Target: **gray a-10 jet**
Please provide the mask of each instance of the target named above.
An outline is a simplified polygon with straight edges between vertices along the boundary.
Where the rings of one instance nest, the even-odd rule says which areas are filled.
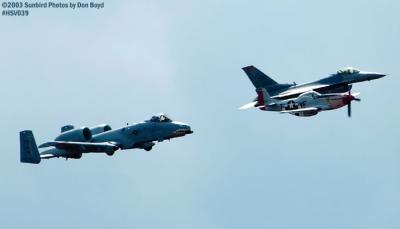
[[[342,69],[327,77],[319,80],[308,83],[300,84],[292,83],[294,84],[279,84],[268,76],[253,66],[249,66],[242,68],[252,82],[256,89],[264,87],[271,97],[275,99],[285,99],[294,98],[305,92],[312,90],[322,94],[333,93],[342,93],[350,91],[353,83],[368,81],[381,78],[386,75],[382,73],[362,71],[350,67]]]
[[[173,121],[164,114],[160,114],[153,117],[149,120],[126,126],[118,129],[112,130],[109,125],[101,125],[91,128],[85,127],[75,128],[71,125],[66,125],[61,128],[61,134],[52,141],[40,145],[39,148],[50,148],[40,153],[31,130],[20,131],[20,161],[24,163],[32,163],[36,164],[40,163],[41,159],[47,159],[57,157],[80,159],[83,153],[105,153],[111,157],[117,149],[123,150],[136,148],[140,148],[150,152],[156,141],[161,142],[172,138],[181,137],[193,133],[190,126],[181,122]]]
[[[239,109],[245,109],[255,107],[265,111],[277,111],[283,113],[287,113],[298,116],[312,116],[317,114],[322,111],[337,109],[346,105],[348,106],[348,116],[351,117],[351,100],[360,101],[360,99],[355,97],[360,93],[350,94],[352,93],[337,93],[321,94],[317,92],[313,91],[308,91],[293,99],[279,100],[271,98],[265,88],[260,88],[256,90],[258,95],[257,100],[251,103],[244,105]]]

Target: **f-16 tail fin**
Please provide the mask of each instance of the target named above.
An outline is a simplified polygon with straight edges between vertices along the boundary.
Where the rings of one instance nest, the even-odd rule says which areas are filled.
[[[278,83],[265,74],[255,67],[253,66],[248,66],[242,68],[245,73],[246,73],[250,80],[256,88],[264,88],[268,89],[270,87],[278,85]]]
[[[41,159],[35,140],[32,131],[28,130],[26,130],[20,132],[20,161],[23,163],[31,163],[36,164],[40,163]]]

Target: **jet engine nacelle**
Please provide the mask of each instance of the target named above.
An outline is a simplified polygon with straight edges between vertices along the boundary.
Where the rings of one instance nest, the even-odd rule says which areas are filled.
[[[69,130],[62,133],[57,137],[56,136],[55,141],[66,141],[85,142],[90,141],[92,138],[92,134],[89,128],[85,127],[80,127],[82,128]]]
[[[90,130],[93,136],[94,135],[99,134],[104,132],[112,130],[111,126],[106,124],[104,124],[94,127],[90,128]]]

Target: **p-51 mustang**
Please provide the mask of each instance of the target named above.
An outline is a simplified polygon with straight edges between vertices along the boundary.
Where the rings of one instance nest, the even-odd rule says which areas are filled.
[[[52,141],[40,145],[39,148],[51,148],[39,153],[33,134],[31,130],[20,131],[20,161],[24,163],[32,163],[36,164],[40,163],[41,159],[47,159],[57,157],[80,159],[83,153],[105,153],[111,157],[117,149],[123,150],[137,148],[150,151],[155,144],[154,141],[162,142],[164,140],[168,140],[172,138],[180,137],[193,133],[190,126],[181,122],[173,121],[164,114],[153,116],[150,120],[149,120],[114,130],[108,125],[100,125],[92,128],[84,127],[76,129],[71,125],[66,125],[61,128],[61,134]]]
[[[256,88],[265,88],[272,98],[281,100],[284,99],[295,98],[305,92],[312,90],[322,94],[333,93],[342,93],[350,91],[353,83],[368,81],[381,78],[386,75],[382,73],[361,71],[350,67],[342,69],[327,77],[316,81],[297,85],[296,83],[290,84],[280,84],[275,81],[253,66],[248,66],[243,68],[243,69],[255,87]]]
[[[255,107],[265,111],[278,111],[282,113],[287,113],[298,116],[312,116],[318,114],[318,112],[328,110],[337,109],[346,105],[348,106],[348,116],[351,117],[351,100],[360,101],[360,99],[355,97],[360,93],[351,94],[341,93],[321,94],[314,91],[306,92],[294,99],[278,100],[271,98],[265,88],[260,88],[256,90],[257,94],[258,94],[257,101],[244,105],[239,109],[245,109]]]

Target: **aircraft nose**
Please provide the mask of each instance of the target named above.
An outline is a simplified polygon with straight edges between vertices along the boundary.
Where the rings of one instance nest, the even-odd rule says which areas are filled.
[[[181,127],[185,132],[185,134],[191,134],[194,132],[192,131],[190,126],[186,124],[182,124],[184,125],[181,125]]]
[[[184,123],[179,122],[175,122],[176,126],[175,124],[175,129],[174,134],[176,137],[183,136],[187,134],[191,134],[194,132],[192,131],[190,126]]]
[[[353,100],[355,100],[355,97],[354,96],[350,94],[350,95],[347,94],[343,96],[342,99],[342,100],[345,105],[348,104]]]
[[[386,76],[387,75],[383,73],[379,73],[373,72],[375,73],[370,73],[369,76],[369,80],[372,80],[381,78]]]

